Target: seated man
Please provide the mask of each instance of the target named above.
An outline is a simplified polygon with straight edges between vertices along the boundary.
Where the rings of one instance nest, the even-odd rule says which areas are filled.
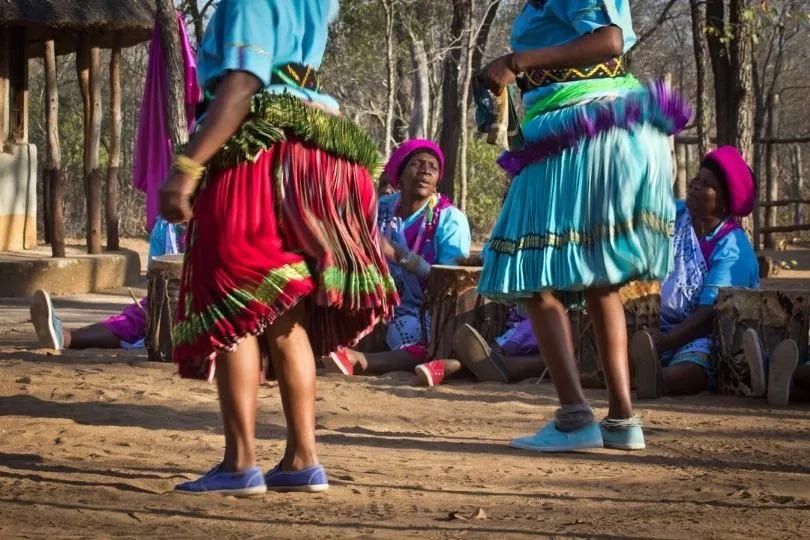
[[[135,304],[128,306],[121,314],[110,317],[104,321],[73,330],[64,329],[61,318],[57,315],[48,292],[43,290],[39,290],[34,293],[30,308],[31,319],[42,347],[58,350],[69,349],[101,348],[105,349],[126,348],[141,348],[146,334],[146,313],[148,309],[148,297]],[[178,253],[183,241],[179,228],[158,217],[150,235],[150,243],[148,261],[157,256]]]
[[[646,399],[663,395],[690,394],[716,389],[715,371],[711,361],[709,336],[713,329],[714,313],[713,308],[719,288],[732,286],[754,288],[759,287],[759,270],[754,251],[745,233],[733,218],[740,218],[751,214],[756,196],[755,184],[752,172],[736,148],[728,146],[716,149],[705,157],[696,177],[690,182],[686,202],[678,201],[674,237],[674,268],[661,287],[661,330],[653,333],[639,332],[632,339],[630,352],[639,398]]]
[[[437,193],[437,187],[443,172],[444,160],[442,152],[434,143],[424,140],[411,140],[404,143],[392,154],[385,169],[392,186],[401,191],[382,197],[379,202],[378,221],[385,253],[390,262],[391,271],[401,302],[386,330],[386,342],[391,351],[365,354],[351,349],[341,349],[321,359],[329,370],[349,375],[357,373],[370,374],[381,374],[393,371],[411,371],[424,361],[429,337],[423,335],[420,314],[427,278],[433,264],[454,265],[459,260],[470,256],[471,234],[467,218],[443,195]]]
[[[743,338],[743,349],[746,359],[751,371],[751,384],[753,393],[757,396],[766,396],[768,404],[779,407],[785,407],[791,400],[798,401],[805,401],[810,400],[810,359],[799,364],[799,352],[797,344],[794,340],[788,339],[781,341],[766,358],[762,351],[761,342],[755,329],[749,328],[744,331]]]

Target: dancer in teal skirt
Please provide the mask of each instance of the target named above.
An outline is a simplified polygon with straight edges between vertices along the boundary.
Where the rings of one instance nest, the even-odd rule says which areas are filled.
[[[513,440],[512,446],[535,451],[566,451],[603,446],[634,450],[646,447],[639,419],[633,415],[627,353],[626,323],[617,288],[632,280],[664,280],[672,264],[671,241],[675,212],[672,193],[672,169],[668,136],[680,131],[692,116],[685,101],[659,81],[643,85],[626,71],[624,56],[635,43],[628,0],[529,0],[515,22],[511,36],[512,52],[491,62],[478,77],[496,95],[515,80],[521,88],[526,115],[522,123],[524,145],[504,153],[498,163],[513,177],[504,206],[484,255],[484,272],[478,289],[485,296],[505,302],[524,302],[561,402],[554,419],[534,435]],[[584,300],[591,315],[609,394],[608,416],[598,425],[581,389],[566,309],[581,305]]]

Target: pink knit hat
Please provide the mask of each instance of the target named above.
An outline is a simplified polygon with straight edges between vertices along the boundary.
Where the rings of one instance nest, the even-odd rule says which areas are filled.
[[[749,215],[753,210],[756,197],[756,191],[754,177],[748,165],[738,150],[732,146],[722,146],[707,154],[701,166],[709,165],[711,169],[720,171],[727,187],[731,215],[735,217],[744,217]]]
[[[396,189],[400,189],[399,180],[399,176],[409,157],[413,154],[422,151],[427,151],[435,154],[439,162],[439,180],[441,180],[444,169],[444,157],[442,151],[436,144],[431,141],[422,139],[411,139],[403,143],[393,152],[384,168],[384,172],[388,175],[392,186]]]

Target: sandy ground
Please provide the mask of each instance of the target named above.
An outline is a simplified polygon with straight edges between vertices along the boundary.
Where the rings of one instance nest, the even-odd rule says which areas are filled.
[[[318,430],[321,459],[328,469],[333,489],[320,495],[269,495],[251,500],[173,495],[174,484],[205,472],[221,455],[223,443],[215,387],[176,378],[171,365],[146,363],[143,352],[89,351],[52,355],[36,349],[25,302],[0,300],[0,537],[64,536],[263,537],[383,537],[474,538],[539,536],[569,538],[810,538],[810,406],[770,409],[764,401],[708,395],[637,403],[646,427],[649,449],[634,453],[605,450],[574,454],[536,455],[508,448],[511,437],[533,432],[552,412],[556,401],[550,384],[499,385],[461,381],[433,389],[416,387],[412,374],[352,380],[330,374],[319,377]],[[258,446],[262,466],[271,468],[281,456],[285,427],[277,387],[261,387]],[[57,299],[57,305],[69,326],[85,324],[120,309],[129,299],[120,292]],[[588,393],[599,414],[605,414],[605,392],[596,390]],[[780,278],[806,286],[802,269],[780,273]],[[486,519],[450,519],[451,512],[469,516],[481,508]]]

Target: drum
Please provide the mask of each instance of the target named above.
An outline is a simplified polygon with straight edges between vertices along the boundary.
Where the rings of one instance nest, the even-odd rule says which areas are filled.
[[[795,290],[760,290],[736,288],[725,288],[720,291],[715,307],[716,316],[715,323],[716,340],[713,355],[717,373],[718,392],[740,396],[753,396],[750,379],[750,371],[742,347],[742,334],[748,328],[755,329],[760,338],[762,351],[766,356],[781,341],[788,338],[795,340],[798,346],[800,359],[807,358],[810,304],[810,292]]]
[[[630,339],[637,330],[644,329],[656,329],[659,325],[660,303],[660,284],[656,282],[631,282],[620,289],[619,294],[624,306],[628,337],[628,345]],[[568,315],[571,325],[576,357],[579,363],[580,371],[587,381],[601,379],[597,374],[601,372],[592,321],[587,310],[571,310]],[[587,386],[601,386],[601,384],[589,384]]]
[[[180,280],[183,266],[183,254],[178,254],[155,257],[151,260],[148,271],[148,307],[145,346],[150,361],[157,362],[172,362],[173,343],[171,334],[175,319],[178,304]]]
[[[427,356],[428,360],[452,357],[453,350],[452,343],[457,328],[464,324],[471,324],[489,343],[504,331],[510,306],[489,301],[477,294],[476,288],[482,272],[482,266],[456,266],[434,265],[429,276],[422,311],[423,334],[431,336]]]

